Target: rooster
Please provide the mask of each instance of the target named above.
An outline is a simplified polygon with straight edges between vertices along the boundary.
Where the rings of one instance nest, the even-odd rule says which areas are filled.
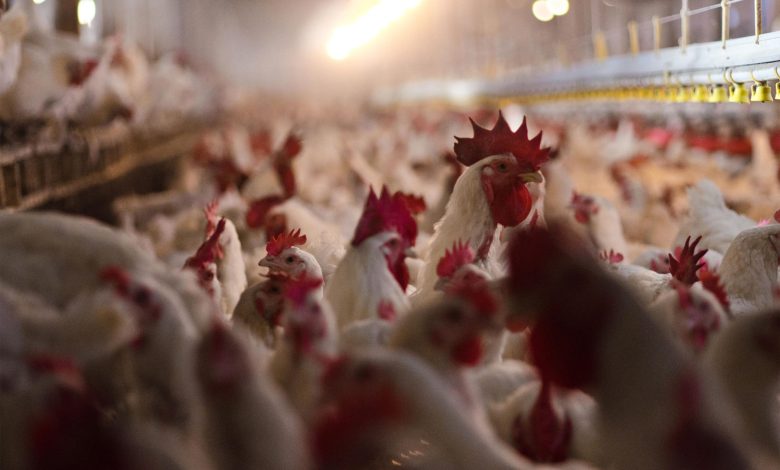
[[[384,187],[379,197],[370,189],[362,215],[357,225],[351,245],[332,276],[326,289],[325,296],[336,313],[340,329],[360,319],[378,319],[393,321],[397,316],[405,314],[409,307],[409,301],[406,295],[409,275],[405,260],[414,245],[417,235],[417,227],[403,197],[396,194],[392,194]]]
[[[527,184],[543,182],[539,167],[549,158],[549,148],[540,148],[542,137],[541,131],[534,139],[528,139],[528,129],[525,120],[517,131],[513,132],[500,112],[494,129],[488,130],[471,121],[474,132],[474,138],[458,138],[454,148],[458,161],[468,167],[456,183],[442,219],[437,224],[427,252],[425,269],[422,273],[418,288],[423,292],[432,290],[437,279],[436,270],[437,263],[456,240],[467,240],[476,255],[476,260],[483,269],[489,267],[488,259],[497,226],[513,227],[521,223],[530,215],[534,202]]]

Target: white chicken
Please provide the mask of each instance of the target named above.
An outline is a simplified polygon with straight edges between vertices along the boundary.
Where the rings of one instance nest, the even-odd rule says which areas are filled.
[[[410,305],[405,292],[408,284],[409,276],[405,261],[409,249],[413,247],[417,236],[416,223],[409,212],[403,198],[390,194],[384,187],[379,197],[371,190],[366,201],[363,214],[356,228],[352,243],[331,278],[324,294],[336,313],[339,327],[343,328],[356,321],[366,319],[380,319],[391,322],[398,316],[405,314]]]

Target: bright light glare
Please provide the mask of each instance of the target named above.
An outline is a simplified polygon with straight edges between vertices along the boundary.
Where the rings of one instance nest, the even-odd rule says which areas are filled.
[[[402,17],[408,11],[418,6],[422,0],[379,0],[374,6],[349,24],[341,26],[335,29],[327,45],[327,54],[334,60],[345,60],[353,50],[368,43],[380,33],[385,28]]]
[[[45,2],[47,0],[33,0],[33,3],[37,4],[41,4]]]
[[[546,0],[536,0],[532,6],[532,10],[534,17],[538,20],[543,22],[547,22],[553,19],[555,15],[551,10]]]
[[[548,8],[553,14],[557,16],[562,16],[569,12],[570,5],[568,0],[546,0]]]
[[[94,19],[96,15],[96,6],[94,0],[79,0],[77,8],[77,12],[78,22],[82,25],[90,25]]]

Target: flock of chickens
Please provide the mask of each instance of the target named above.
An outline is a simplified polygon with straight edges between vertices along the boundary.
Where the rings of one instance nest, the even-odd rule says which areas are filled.
[[[76,37],[48,29],[34,0],[16,0],[8,11],[4,11],[5,2],[0,10],[0,120],[3,129],[0,138],[5,145],[62,137],[66,125],[80,128],[104,125],[118,119],[132,125],[152,129],[179,124],[183,120],[204,118],[215,111],[219,93],[215,85],[185,66],[182,57],[170,53],[151,63],[138,46],[120,35],[113,36],[96,45],[85,44]]]
[[[628,119],[616,129],[590,128],[579,123],[546,123],[535,137],[517,109],[509,107],[505,114],[477,111],[469,131],[462,114],[441,110],[341,113],[329,120],[299,118],[295,129],[282,117],[252,130],[235,125],[204,134],[176,191],[116,201],[121,230],[85,219],[52,213],[2,213],[0,220],[0,458],[3,469],[145,469],[464,468],[768,469],[780,467],[777,397],[780,374],[780,182],[770,132],[753,130],[750,158],[696,153],[681,135],[663,136]]]

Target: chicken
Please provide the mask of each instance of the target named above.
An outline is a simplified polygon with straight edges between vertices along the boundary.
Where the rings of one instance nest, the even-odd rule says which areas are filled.
[[[321,267],[315,257],[297,246],[306,243],[307,239],[306,235],[301,235],[301,231],[298,229],[275,236],[266,245],[266,256],[258,262],[259,266],[268,268],[270,273],[278,275],[284,275],[294,280],[306,279],[324,281]],[[322,289],[318,287],[317,291],[320,298],[322,298]]]
[[[252,352],[252,348],[243,342],[241,337],[217,320],[200,341],[196,350],[196,374],[197,387],[205,406],[205,440],[216,469],[254,468],[283,469],[309,469],[308,453],[299,451],[299,444],[305,441],[302,423],[270,381],[259,369],[258,359]]]
[[[517,389],[502,402],[492,404],[489,409],[492,421],[497,433],[503,441],[512,446],[518,453],[535,462],[542,463],[559,463],[570,460],[585,460],[593,462],[598,459],[598,433],[596,423],[596,405],[592,398],[581,392],[560,392],[547,382],[534,379]]]
[[[699,262],[706,254],[706,250],[695,251],[701,239],[701,236],[691,243],[689,236],[678,258],[669,255],[670,273],[662,274],[639,266],[622,263],[610,263],[611,269],[619,276],[626,280],[640,297],[644,301],[648,303],[654,302],[664,293],[680,284],[692,285],[699,280],[697,273],[704,264]]]
[[[0,35],[3,47],[0,53],[0,95],[4,94],[16,81],[21,61],[21,42],[28,29],[28,23],[27,16],[24,11],[20,6],[17,5],[7,12],[0,13]]]
[[[206,239],[198,249],[195,255],[187,259],[185,267],[193,269],[197,274],[201,285],[212,297],[218,304],[224,314],[230,316],[238,303],[241,293],[246,289],[247,283],[243,255],[240,242],[235,227],[229,219],[221,218],[217,223],[216,208],[214,204],[207,206],[206,213],[207,220],[206,231]]]
[[[702,248],[710,249],[725,255],[729,246],[736,236],[742,231],[756,226],[756,222],[727,208],[721,192],[713,182],[708,180],[701,180],[697,185],[688,190],[689,206],[689,212],[679,231],[674,243],[675,247],[681,245],[687,236],[693,234],[702,236]]]
[[[617,468],[648,469],[667,468],[751,468],[751,447],[740,438],[738,430],[730,425],[707,387],[707,381],[651,319],[631,292],[602,270],[582,248],[583,243],[563,234],[537,230],[516,238],[510,248],[510,281],[515,308],[537,311],[530,341],[532,355],[542,378],[562,387],[591,390],[599,405],[599,419],[602,432],[601,440],[605,460]],[[578,296],[561,296],[558,292],[562,282],[577,290]]]
[[[211,233],[201,245],[195,254],[186,260],[183,268],[193,270],[196,274],[200,285],[211,297],[215,304],[221,301],[222,297],[222,287],[218,277],[217,268],[217,261],[219,257],[223,255],[219,242],[221,236],[225,229],[226,223],[226,219],[222,218]],[[222,310],[227,314],[226,310]]]
[[[412,436],[419,436],[430,444],[423,452],[421,467],[466,469],[475,468],[507,469],[526,468],[527,464],[493,436],[489,431],[475,426],[450,388],[420,360],[406,353],[376,350],[355,353],[336,362],[325,375],[322,410],[313,425],[313,446],[315,459],[320,468],[362,468],[378,459],[388,458],[396,448],[399,454]]]
[[[617,253],[628,255],[628,246],[623,234],[620,216],[611,203],[604,198],[584,195],[573,192],[571,200],[571,207],[574,213],[574,219],[579,223],[585,226],[587,236],[597,251],[613,250]]]
[[[309,417],[315,406],[318,398],[320,379],[327,361],[333,358],[337,352],[338,340],[335,317],[333,313],[318,293],[323,280],[303,278],[299,280],[289,280],[284,287],[285,306],[282,319],[284,334],[282,341],[272,357],[270,364],[271,374],[294,406],[303,417]]]
[[[477,423],[486,424],[486,418],[483,412],[477,391],[467,377],[465,368],[477,366],[481,361],[484,347],[482,337],[483,332],[502,328],[497,318],[497,302],[483,285],[475,287],[463,286],[454,298],[441,301],[411,312],[398,321],[388,341],[388,347],[410,352],[420,357],[436,371],[456,392]]]
[[[704,352],[730,320],[726,311],[716,296],[698,283],[692,286],[678,285],[675,290],[664,293],[650,306],[650,312],[681,346],[698,355]]]
[[[780,224],[772,224],[766,226],[747,229],[739,234],[729,245],[719,269],[720,278],[727,293],[732,312],[736,315],[741,315],[772,307],[775,301],[773,295],[778,283],[778,265],[780,261]]]
[[[776,393],[778,380],[780,376],[780,351],[778,344],[780,325],[780,311],[775,309],[746,317],[739,318],[731,324],[716,338],[704,357],[705,364],[712,369],[718,384],[722,388],[726,398],[733,405],[739,419],[752,440],[776,458],[780,457],[780,442],[778,438],[777,405]]]
[[[269,278],[258,282],[247,288],[242,294],[231,317],[232,323],[245,329],[257,340],[266,346],[271,348],[275,347],[278,335],[277,330],[281,325],[281,317],[283,309],[283,293],[284,287],[288,280],[286,276],[270,276]]]
[[[131,342],[138,334],[138,328],[127,306],[115,296],[111,290],[106,288],[79,295],[70,302],[61,313],[41,298],[31,293],[18,291],[0,283],[0,314],[4,318],[0,321],[3,325],[4,344],[14,349],[12,355],[18,358],[27,356],[46,355],[68,357],[81,366],[110,355]]]
[[[175,292],[147,275],[129,272],[118,266],[107,266],[100,274],[103,282],[114,289],[117,296],[133,308],[134,316],[140,331],[129,347],[130,370],[137,387],[135,400],[138,414],[148,419],[174,426],[186,435],[195,431],[194,404],[196,399],[192,386],[192,355],[199,333],[189,317],[181,298]]]
[[[548,159],[549,149],[540,148],[542,134],[530,140],[525,122],[513,133],[501,113],[493,130],[484,129],[473,122],[474,138],[458,138],[454,149],[459,161],[468,167],[456,183],[443,217],[435,226],[435,232],[427,250],[425,270],[421,274],[418,289],[423,292],[432,290],[437,280],[436,265],[456,240],[468,241],[482,268],[490,269],[486,264],[497,226],[512,227],[522,222],[530,215],[534,202],[526,184],[541,182],[540,166]]]
[[[409,301],[405,293],[408,284],[409,276],[405,261],[408,252],[414,245],[417,234],[417,227],[402,197],[392,195],[384,187],[379,197],[371,190],[366,201],[362,217],[358,223],[351,245],[332,276],[324,294],[336,313],[340,330],[353,322],[364,319],[379,319],[390,321],[406,313],[409,307]]]
[[[0,279],[11,287],[36,294],[44,298],[56,308],[64,308],[70,300],[85,292],[92,292],[103,286],[99,273],[102,268],[114,265],[119,266],[128,271],[148,274],[169,289],[173,289],[185,305],[185,310],[191,322],[200,332],[207,326],[214,312],[213,305],[191,274],[171,270],[138,244],[133,237],[85,218],[44,212],[31,213],[0,213],[0,230],[4,235],[0,240],[0,256],[4,261],[0,266]]]

